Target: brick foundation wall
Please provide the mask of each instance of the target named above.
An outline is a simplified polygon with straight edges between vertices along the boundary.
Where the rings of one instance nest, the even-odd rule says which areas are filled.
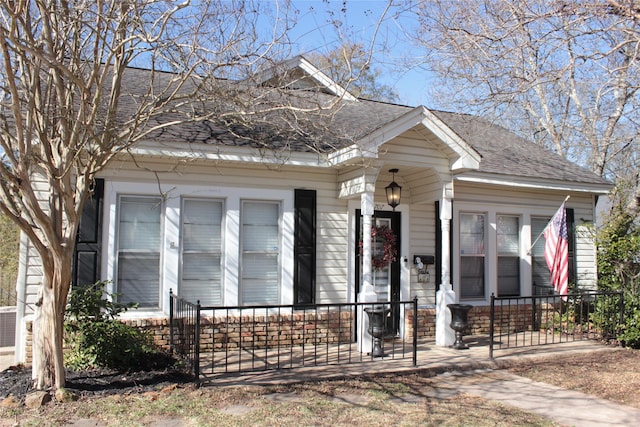
[[[421,309],[419,307],[418,311],[417,326],[417,339],[431,338],[435,338],[435,328],[436,312],[435,308]],[[414,314],[413,310],[407,310],[405,318],[405,328],[407,337],[413,337],[413,328]]]
[[[275,346],[333,344],[350,342],[355,334],[353,327],[353,313],[349,311],[331,311],[319,313],[313,312],[257,316],[254,322],[249,316],[203,317],[200,334],[201,344],[201,351],[221,350],[249,346],[260,348]],[[496,307],[496,332],[505,331],[514,332],[531,329],[532,305],[520,305],[516,307]],[[170,347],[170,330],[168,317],[154,319],[125,319],[124,323],[150,333],[156,346],[163,350],[168,351]],[[476,335],[488,335],[490,331],[490,306],[474,306],[469,313],[469,326],[467,334]],[[435,339],[435,307],[418,309],[418,339]],[[411,339],[413,332],[413,310],[407,310],[405,314],[405,339]],[[32,324],[27,323],[26,347],[27,363],[31,364],[32,352]],[[538,306],[538,319],[550,319],[557,309],[552,305]]]
[[[212,317],[203,317],[200,331],[201,351],[217,351],[242,347],[263,348],[267,347],[330,344],[344,343],[351,342],[355,332],[353,328],[353,314],[349,312],[335,312],[318,313],[299,313],[256,316],[254,321],[248,316]]]
[[[159,348],[168,352],[170,348],[170,327],[168,318],[158,318],[156,319],[128,319],[121,321],[124,323],[148,333],[152,336],[154,344]]]
[[[531,329],[532,319],[532,305],[519,305],[510,307],[495,307],[495,313],[496,321],[494,326],[497,333],[502,332],[516,332]],[[468,312],[468,321],[469,325],[466,334],[475,335],[489,335],[491,319],[490,315],[491,306],[475,306]],[[435,330],[436,312],[435,308],[428,308],[424,309],[418,309],[418,339],[429,338],[435,338]],[[544,325],[544,319],[551,318],[556,309],[553,305],[538,305],[537,319],[543,319]],[[413,331],[413,311],[411,310],[406,313],[405,321],[407,336],[411,338]]]

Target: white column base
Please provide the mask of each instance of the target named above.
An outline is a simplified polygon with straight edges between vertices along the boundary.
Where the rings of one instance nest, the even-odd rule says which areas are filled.
[[[358,328],[357,332],[358,350],[362,353],[371,353],[373,344],[373,339],[369,332],[369,317],[363,310],[368,307],[366,306],[358,306],[357,314],[358,318]],[[369,285],[358,294],[358,302],[377,302],[377,294],[373,291],[373,287]]]
[[[455,331],[450,327],[451,319],[451,313],[446,304],[454,304],[456,300],[454,291],[451,284],[442,284],[436,294],[436,345],[441,346],[450,346],[454,344],[455,340]]]

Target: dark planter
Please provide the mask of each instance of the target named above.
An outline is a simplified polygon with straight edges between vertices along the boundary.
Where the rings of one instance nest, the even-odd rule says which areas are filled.
[[[382,338],[384,337],[386,329],[386,322],[385,320],[391,310],[382,305],[379,305],[363,309],[368,314],[369,320],[369,327],[368,332],[373,338],[372,357],[380,357],[384,356],[383,347],[382,349],[383,342]]]
[[[449,304],[446,306],[450,309],[452,316],[450,326],[455,332],[455,341],[451,348],[458,349],[468,349],[468,346],[464,344],[462,339],[464,330],[468,327],[468,312],[474,306],[467,304]]]

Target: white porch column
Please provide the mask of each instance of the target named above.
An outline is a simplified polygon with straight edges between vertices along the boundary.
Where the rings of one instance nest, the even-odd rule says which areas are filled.
[[[451,314],[446,304],[455,303],[456,299],[455,293],[452,288],[450,267],[451,263],[450,256],[451,252],[450,231],[452,215],[451,192],[445,187],[444,192],[444,196],[441,200],[440,217],[441,234],[442,238],[441,247],[441,261],[442,281],[440,288],[436,294],[436,345],[443,346],[452,346],[455,340],[455,332],[450,328]]]
[[[372,192],[366,192],[361,195],[362,227],[362,275],[363,279],[358,298],[358,302],[375,302],[377,298],[372,282],[372,270],[371,257],[372,249],[371,240],[372,216],[374,213],[374,201]],[[372,351],[372,336],[368,333],[369,325],[368,315],[365,314],[362,307],[357,310],[359,328],[358,326],[357,336],[360,352],[369,353]]]

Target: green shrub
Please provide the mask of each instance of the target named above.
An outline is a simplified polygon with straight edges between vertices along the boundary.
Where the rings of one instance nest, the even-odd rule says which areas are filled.
[[[626,311],[626,320],[622,326],[618,338],[622,345],[632,348],[640,348],[640,309],[637,304],[636,306]]]
[[[594,319],[598,327],[605,331],[611,331],[622,344],[628,347],[640,348],[640,239],[640,227],[638,227],[638,214],[637,210],[629,208],[630,204],[628,198],[623,197],[624,191],[616,191],[615,195],[616,202],[603,227],[599,232],[597,237],[598,247],[598,288],[603,291],[622,291],[624,301],[623,305],[624,313],[622,324],[620,321],[620,300],[615,300],[598,305],[594,314]]]
[[[133,327],[120,322],[116,318],[119,314],[137,306],[133,304],[123,304],[115,302],[115,295],[104,293],[105,282],[97,282],[94,284],[82,287],[75,287],[71,292],[66,313],[65,332],[66,345],[65,362],[68,367],[77,370],[102,367],[129,370],[150,369],[164,367],[172,364],[172,358],[158,351],[150,335]]]

